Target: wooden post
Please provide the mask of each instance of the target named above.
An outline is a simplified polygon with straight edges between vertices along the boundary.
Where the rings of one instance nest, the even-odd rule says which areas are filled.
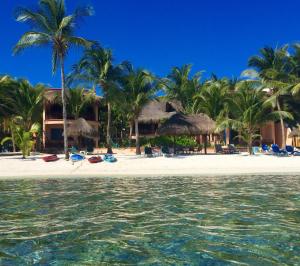
[[[207,134],[205,134],[204,137],[204,149],[206,155],[207,153]]]

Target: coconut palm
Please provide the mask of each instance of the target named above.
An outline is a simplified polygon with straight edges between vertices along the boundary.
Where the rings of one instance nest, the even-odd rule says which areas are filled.
[[[111,128],[111,119],[112,105],[115,101],[119,86],[118,85],[118,81],[127,65],[127,61],[115,66],[113,63],[113,59],[112,50],[103,48],[97,45],[96,45],[89,49],[85,50],[84,54],[77,64],[73,67],[73,71],[70,75],[70,80],[73,84],[75,82],[84,84],[91,83],[93,87],[98,86],[102,89],[104,101],[106,102],[107,108],[107,120],[106,137],[107,153],[112,153]]]
[[[265,85],[265,87],[269,88],[272,94],[268,100],[279,112],[283,109],[282,101],[282,96],[288,94],[287,84],[289,84],[290,76],[292,69],[291,61],[288,52],[288,46],[286,45],[279,48],[274,49],[270,47],[265,47],[260,50],[260,55],[252,56],[249,60],[248,65],[255,68],[257,70],[257,74],[251,71],[260,78]],[[285,130],[283,117],[280,117],[281,111],[279,113],[279,118],[281,126],[282,136],[281,145],[283,149],[285,145]],[[245,73],[247,74],[247,70]]]
[[[191,77],[191,73],[192,65],[184,65],[181,67],[173,67],[170,74],[167,77],[167,79],[163,79],[162,83],[163,82],[167,98],[176,100],[180,101],[185,111],[185,112],[189,112],[193,103],[193,96],[199,92],[201,88],[201,84],[200,81],[202,72],[198,72]]]
[[[261,127],[270,121],[274,121],[281,117],[284,118],[292,118],[290,113],[283,111],[274,111],[270,102],[266,100],[266,94],[261,88],[257,88],[253,87],[253,83],[245,82],[239,82],[239,88],[233,95],[229,100],[229,107],[232,111],[231,113],[231,117],[224,120],[218,125],[218,130],[222,130],[229,127],[240,132],[239,138],[243,139],[248,145],[249,153],[252,154],[252,141],[261,136],[258,133]]]
[[[222,116],[226,110],[228,100],[230,96],[229,93],[233,82],[228,79],[225,78],[221,79],[212,79],[205,82],[200,92],[199,92],[194,96],[193,111],[195,113],[204,113],[206,114],[215,121],[217,121],[224,117]]]
[[[155,98],[155,94],[157,87],[155,82],[156,80],[152,74],[145,70],[139,69],[135,70],[132,68],[127,75],[122,78],[121,81],[123,98],[121,99],[126,99],[125,101],[123,100],[123,110],[127,113],[129,118],[134,121],[135,125],[136,149],[136,154],[139,155],[141,154],[139,137],[139,125],[138,118],[143,107],[146,104],[151,100]]]
[[[75,30],[81,18],[92,15],[93,11],[92,7],[77,8],[73,14],[66,15],[65,0],[40,0],[38,10],[32,10],[28,8],[22,7],[17,10],[16,21],[21,22],[28,23],[31,29],[22,36],[14,48],[14,53],[17,54],[27,48],[34,47],[43,47],[47,45],[52,46],[52,71],[54,74],[59,64],[61,75],[62,99],[63,110],[64,132],[64,149],[66,158],[68,158],[67,122],[66,101],[65,70],[65,59],[71,46],[78,46],[89,47],[93,43],[81,37],[78,37],[74,35]]]
[[[35,85],[37,86],[32,86],[27,80],[21,79],[22,80],[17,80],[15,84],[14,83],[15,88],[11,91],[10,96],[11,94],[13,104],[15,108],[14,115],[22,118],[23,123],[25,131],[29,131],[33,124],[37,122],[41,122],[42,118],[43,102],[44,98],[45,86],[41,84]]]

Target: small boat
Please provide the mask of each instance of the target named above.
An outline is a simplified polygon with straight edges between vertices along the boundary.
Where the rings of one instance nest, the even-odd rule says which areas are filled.
[[[58,155],[47,155],[49,156],[45,156],[41,158],[46,162],[51,162],[59,160],[60,159],[56,156]]]
[[[99,156],[93,156],[91,157],[87,160],[91,163],[97,163],[102,162],[102,158]]]
[[[72,162],[76,162],[81,161],[85,159],[85,156],[82,154],[72,154],[70,157],[70,158]]]
[[[117,159],[111,154],[105,154],[104,157],[104,161],[112,163],[117,161]]]

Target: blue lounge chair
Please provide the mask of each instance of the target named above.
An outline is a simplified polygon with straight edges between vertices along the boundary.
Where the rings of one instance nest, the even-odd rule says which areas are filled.
[[[116,162],[118,160],[113,156],[115,155],[109,154],[105,154],[103,160],[107,162],[112,163]]]
[[[253,146],[252,148],[252,152],[254,155],[259,153],[260,151],[259,147],[257,146]]]
[[[268,153],[270,151],[270,147],[268,145],[264,144],[263,143],[261,147],[263,152]]]
[[[271,146],[273,154],[279,156],[288,156],[288,152],[286,150],[282,149],[281,150],[277,144],[274,144]]]
[[[289,145],[286,146],[286,151],[287,151],[289,155],[300,156],[300,152],[296,150],[295,149],[293,146]]]
[[[152,157],[153,157],[152,147],[151,149],[151,147],[147,147],[146,145],[145,150],[145,156],[149,158]]]

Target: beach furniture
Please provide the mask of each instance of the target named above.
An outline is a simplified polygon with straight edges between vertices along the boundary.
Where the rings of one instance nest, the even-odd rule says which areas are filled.
[[[221,144],[215,144],[215,152],[218,153],[224,154],[224,151]]]
[[[294,146],[288,145],[286,147],[286,151],[287,151],[289,155],[300,156],[300,151],[296,150]]]
[[[115,155],[109,154],[105,154],[103,160],[110,163],[116,162],[118,160],[113,156]]]
[[[270,147],[268,145],[264,144],[263,143],[261,147],[263,152],[265,153],[269,153],[270,151]]]
[[[70,158],[72,162],[76,162],[83,161],[85,158],[86,157],[82,154],[76,153],[78,154],[72,154],[70,157]]]
[[[171,155],[170,149],[168,147],[164,146],[161,148],[162,155],[166,157],[170,157]]]
[[[216,153],[223,154],[233,154],[232,150],[228,147],[222,147],[222,145],[220,144],[215,144],[215,149]]]
[[[88,161],[93,164],[96,163],[102,162],[103,161],[101,157],[99,156],[93,156],[89,158],[88,157]]]
[[[271,149],[272,149],[273,155],[280,156],[288,156],[288,152],[286,150],[282,149],[281,150],[277,144],[272,144]]]
[[[145,156],[149,158],[152,157],[153,157],[153,155],[152,148],[147,146],[145,148]]]
[[[75,146],[71,146],[73,147],[69,148],[69,152],[72,154],[76,154],[80,152],[79,151],[77,147]]]
[[[47,155],[49,156],[45,156],[41,158],[46,162],[53,162],[58,160],[60,159],[56,156],[58,155]]]
[[[254,155],[259,153],[260,151],[260,147],[256,146],[253,146],[252,148],[252,152]]]
[[[232,154],[238,154],[241,152],[233,145],[235,144],[228,144],[229,153]]]

